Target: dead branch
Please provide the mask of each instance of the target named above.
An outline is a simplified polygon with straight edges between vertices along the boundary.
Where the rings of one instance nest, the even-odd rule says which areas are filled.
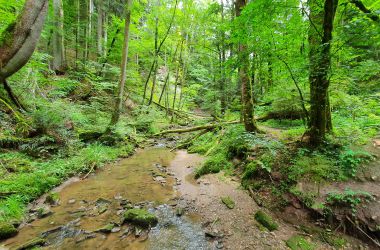
[[[180,133],[185,133],[197,131],[202,130],[208,130],[227,125],[239,124],[241,122],[239,121],[229,121],[231,122],[226,122],[214,124],[209,124],[200,126],[184,128],[180,129],[166,130],[156,134],[153,136],[165,135],[163,134]]]

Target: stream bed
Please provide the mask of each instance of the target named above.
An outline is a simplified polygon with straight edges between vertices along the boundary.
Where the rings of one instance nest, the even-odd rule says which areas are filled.
[[[0,244],[0,249],[16,249],[26,243],[37,238],[43,239],[45,249],[172,249],[208,249],[212,248],[203,231],[197,214],[190,214],[182,215],[181,200],[181,195],[177,188],[179,181],[171,171],[171,167],[182,168],[201,163],[201,158],[197,155],[191,155],[183,151],[177,152],[171,152],[165,147],[153,147],[146,149],[140,150],[133,156],[113,164],[109,164],[95,174],[84,180],[73,178],[54,190],[59,198],[59,203],[52,206],[46,204],[46,194],[30,206],[31,213],[28,223],[23,224],[18,235]],[[146,208],[158,217],[158,224],[150,230],[142,230],[131,225],[120,223],[125,204],[138,208]],[[103,232],[99,230],[110,224],[113,224],[112,232]],[[181,158],[187,158],[183,162]],[[38,214],[40,218],[36,218]]]

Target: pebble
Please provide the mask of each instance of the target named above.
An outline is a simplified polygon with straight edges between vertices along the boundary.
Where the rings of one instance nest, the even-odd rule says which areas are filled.
[[[116,227],[112,229],[111,232],[112,233],[116,233],[121,231],[121,228],[120,227]]]
[[[76,200],[74,199],[70,199],[68,202],[68,204],[72,204],[76,203]]]

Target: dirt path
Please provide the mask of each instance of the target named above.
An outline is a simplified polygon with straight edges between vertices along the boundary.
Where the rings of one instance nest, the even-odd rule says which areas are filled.
[[[194,212],[199,214],[204,227],[207,232],[215,236],[214,245],[217,248],[232,249],[287,249],[285,241],[293,235],[297,233],[294,228],[278,220],[280,226],[278,231],[272,232],[260,231],[254,219],[254,213],[260,209],[246,191],[242,190],[238,181],[230,177],[225,177],[222,173],[214,175],[208,175],[201,178],[197,181],[193,180],[193,172],[196,166],[201,162],[202,158],[187,154],[185,151],[179,151],[170,166],[179,180],[178,190],[183,198],[181,202],[190,212]],[[234,209],[229,209],[220,201],[223,196],[229,196],[235,201],[236,205]]]

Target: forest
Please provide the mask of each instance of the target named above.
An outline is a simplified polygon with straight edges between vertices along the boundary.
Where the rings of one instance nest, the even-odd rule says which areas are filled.
[[[0,0],[0,249],[190,249],[288,249],[295,250],[340,249],[380,249],[380,0]]]

